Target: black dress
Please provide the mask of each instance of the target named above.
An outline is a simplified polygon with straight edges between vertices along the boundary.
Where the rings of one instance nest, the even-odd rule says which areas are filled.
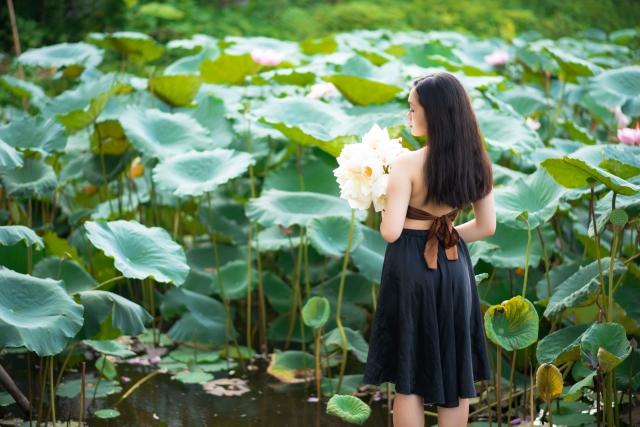
[[[467,246],[452,225],[458,210],[439,217],[422,210],[408,206],[407,218],[435,221],[429,230],[403,229],[398,240],[387,244],[365,370],[363,383],[377,385],[386,382],[394,383],[396,391],[402,394],[416,394],[424,397],[424,403],[448,408],[459,407],[458,398],[476,397],[474,382],[491,379],[491,373],[486,346],[482,315],[472,265]]]

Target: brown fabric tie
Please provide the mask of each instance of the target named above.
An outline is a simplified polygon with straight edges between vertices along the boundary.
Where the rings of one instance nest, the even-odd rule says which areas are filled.
[[[444,242],[446,256],[448,260],[458,260],[457,244],[459,239],[458,231],[453,227],[453,223],[460,209],[455,209],[448,213],[438,217],[426,211],[410,206],[408,206],[406,217],[410,219],[423,220],[433,220],[428,236],[424,252],[424,256],[429,269],[437,269],[438,240]]]

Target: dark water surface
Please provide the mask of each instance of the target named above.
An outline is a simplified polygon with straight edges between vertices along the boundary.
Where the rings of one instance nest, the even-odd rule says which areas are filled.
[[[304,384],[284,384],[266,373],[267,362],[257,359],[258,371],[247,371],[246,378],[238,367],[233,377],[246,379],[251,390],[240,396],[217,396],[206,393],[200,384],[185,384],[177,380],[172,380],[170,373],[156,375],[141,385],[117,407],[122,416],[114,419],[100,419],[90,414],[100,409],[108,408],[119,400],[123,393],[144,376],[154,371],[155,367],[122,364],[118,365],[118,375],[131,378],[131,382],[121,383],[124,392],[97,399],[85,414],[85,420],[89,426],[131,427],[136,426],[198,427],[203,426],[237,427],[246,426],[273,427],[327,427],[352,425],[325,413],[328,397],[323,397],[321,402],[307,402],[308,397],[315,396],[315,385],[311,382],[305,390]],[[392,427],[392,415],[387,413],[385,398],[371,403],[372,413],[365,426]],[[58,420],[77,420],[79,413],[79,399],[57,398],[56,412]],[[27,395],[26,364],[23,360],[16,360],[15,355],[9,357],[11,365],[6,368]],[[16,404],[0,408],[0,420],[23,416]],[[215,379],[229,377],[228,372],[215,372]],[[78,374],[66,374],[63,380],[78,378]],[[428,417],[426,425],[435,425],[435,419]],[[91,394],[86,394],[86,406],[90,402]],[[363,400],[368,403],[371,396],[363,396]],[[87,377],[93,377],[96,371],[88,372]],[[431,406],[424,409],[436,411]]]

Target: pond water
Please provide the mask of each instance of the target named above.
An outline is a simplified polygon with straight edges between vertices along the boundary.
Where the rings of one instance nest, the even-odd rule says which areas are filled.
[[[258,370],[248,371],[244,376],[239,367],[231,377],[246,378],[250,391],[240,396],[217,396],[206,393],[201,384],[186,384],[172,379],[169,373],[156,375],[141,385],[117,407],[122,415],[114,419],[100,419],[90,414],[100,409],[108,408],[119,400],[123,393],[96,399],[86,413],[85,420],[89,426],[137,427],[141,426],[194,427],[205,426],[228,427],[254,426],[265,427],[320,427],[347,426],[348,424],[336,417],[326,414],[326,403],[329,397],[323,397],[321,402],[309,402],[307,398],[315,396],[315,386],[310,382],[305,390],[304,383],[287,385],[266,373],[267,361],[256,359]],[[2,362],[21,389],[27,394],[26,367],[26,357],[20,358],[16,355],[10,355]],[[371,402],[372,414],[364,424],[368,426],[389,427],[393,426],[392,415],[387,413],[386,394],[382,399]],[[157,368],[146,366],[119,364],[118,375],[128,377],[132,380],[123,384],[123,392]],[[57,398],[57,420],[78,420],[79,399]],[[0,408],[0,420],[14,419],[22,416],[18,406],[13,404]],[[213,373],[216,379],[230,377],[225,371]],[[80,377],[76,372],[64,376],[63,381]],[[437,424],[435,418],[427,417],[426,426]],[[371,396],[363,396],[363,400],[368,404]],[[91,396],[87,393],[86,401],[89,405]],[[425,406],[426,410],[435,411],[434,407]],[[93,377],[96,372],[92,371],[86,377]]]

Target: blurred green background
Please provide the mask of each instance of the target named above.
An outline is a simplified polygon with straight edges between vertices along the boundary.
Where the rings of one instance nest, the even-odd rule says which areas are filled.
[[[581,0],[572,2],[565,0],[381,0],[374,1],[352,0],[171,0],[154,2],[143,0],[14,0],[22,49],[58,43],[82,40],[88,32],[140,31],[148,34],[163,42],[173,39],[190,37],[197,32],[219,37],[226,35],[249,36],[266,36],[286,40],[300,40],[322,36],[335,32],[357,29],[423,30],[449,30],[472,33],[482,37],[497,36],[508,39],[526,31],[538,31],[547,37],[556,38],[595,28],[609,32],[614,30],[636,26],[640,15],[640,0]],[[13,46],[7,6],[0,7],[0,52],[12,52]]]

